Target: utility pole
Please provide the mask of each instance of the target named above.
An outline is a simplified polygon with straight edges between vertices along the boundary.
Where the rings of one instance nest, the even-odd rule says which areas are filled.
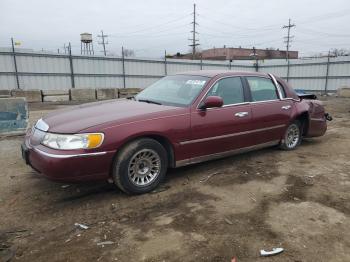
[[[16,55],[15,47],[13,38],[11,38],[12,50],[13,59],[14,63],[15,75],[16,79],[17,89],[20,89],[20,86],[18,74],[17,62]]]
[[[123,81],[123,88],[126,88],[126,75],[125,71],[126,73],[125,68],[125,55],[124,48],[122,45],[122,65]]]
[[[329,49],[327,60],[326,75],[325,81],[325,85],[324,92],[327,97],[328,94],[328,85],[329,75],[330,59],[331,55],[331,51]]]
[[[71,87],[74,88],[75,88],[75,81],[74,76],[73,61],[72,54],[71,43],[69,42],[67,49],[68,49],[69,59],[70,66],[71,80]]]
[[[198,44],[200,43],[196,43],[200,40],[196,39],[196,35],[198,32],[196,30],[196,25],[198,25],[198,23],[196,23],[196,4],[194,4],[193,15],[193,22],[191,23],[193,26],[193,28],[191,32],[192,34],[192,38],[188,40],[192,41],[192,44],[188,45],[192,47],[192,59],[195,59],[196,50],[196,46],[200,45]]]
[[[294,38],[294,36],[291,36],[290,33],[291,28],[295,27],[296,26],[295,24],[291,24],[291,20],[289,17],[289,20],[288,25],[285,25],[281,28],[286,29],[287,27],[288,32],[286,37],[283,38],[285,38],[286,48],[286,60],[289,61],[289,52],[290,42],[292,42],[292,38]]]
[[[254,66],[257,73],[259,70],[258,59],[258,55],[256,51],[256,49],[257,48],[253,47],[253,53],[250,55],[254,58],[252,59],[255,59],[255,63]]]
[[[104,56],[106,56],[106,45],[109,43],[106,41],[105,40],[106,37],[107,39],[108,35],[105,35],[103,32],[103,30],[101,30],[101,35],[98,35],[98,37],[100,37],[102,41],[103,42],[99,42],[98,44],[102,44],[103,48]]]
[[[64,55],[65,54],[69,53],[69,47],[64,43],[63,47],[64,51]]]

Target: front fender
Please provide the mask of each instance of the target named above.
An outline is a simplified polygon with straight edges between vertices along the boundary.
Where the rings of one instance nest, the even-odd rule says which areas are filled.
[[[119,125],[107,126],[101,129],[94,127],[95,132],[99,131],[105,133],[105,139],[100,149],[107,151],[117,151],[124,145],[130,141],[140,137],[150,137],[155,136],[165,138],[172,146],[177,159],[180,158],[185,157],[186,152],[182,152],[182,148],[179,144],[179,141],[184,141],[189,139],[190,135],[190,113],[182,113],[179,114],[137,121],[124,123]]]

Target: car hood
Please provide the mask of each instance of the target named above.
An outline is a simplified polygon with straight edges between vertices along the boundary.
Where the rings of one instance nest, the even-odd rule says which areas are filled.
[[[89,128],[103,124],[109,123],[114,124],[120,124],[162,116],[164,116],[175,113],[183,108],[153,104],[129,100],[109,100],[107,101],[97,102],[80,105],[61,110],[58,110],[48,114],[43,119],[49,126],[48,132],[57,133],[66,133],[68,134],[77,133]]]

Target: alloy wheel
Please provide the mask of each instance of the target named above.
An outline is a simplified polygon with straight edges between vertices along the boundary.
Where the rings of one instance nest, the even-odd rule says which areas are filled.
[[[134,185],[139,186],[148,186],[157,178],[160,173],[161,167],[161,161],[160,157],[157,152],[151,149],[142,149],[134,154],[131,158],[129,162],[128,171],[128,175],[130,180]]]
[[[292,148],[296,147],[298,145],[300,137],[300,131],[299,127],[295,124],[293,124],[289,126],[286,133],[286,138],[285,136],[286,143],[285,143],[287,147],[291,149]]]

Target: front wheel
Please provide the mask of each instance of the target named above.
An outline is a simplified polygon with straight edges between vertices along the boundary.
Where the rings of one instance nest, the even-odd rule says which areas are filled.
[[[280,148],[284,150],[292,150],[296,148],[301,142],[302,137],[301,126],[300,122],[296,120],[290,124],[286,130],[285,134],[282,141],[281,140]]]
[[[153,139],[143,138],[134,141],[126,145],[118,154],[114,162],[113,177],[115,184],[123,191],[130,194],[141,194],[149,192],[155,189],[163,179],[166,173],[168,165],[167,153],[163,146],[160,143]]]

